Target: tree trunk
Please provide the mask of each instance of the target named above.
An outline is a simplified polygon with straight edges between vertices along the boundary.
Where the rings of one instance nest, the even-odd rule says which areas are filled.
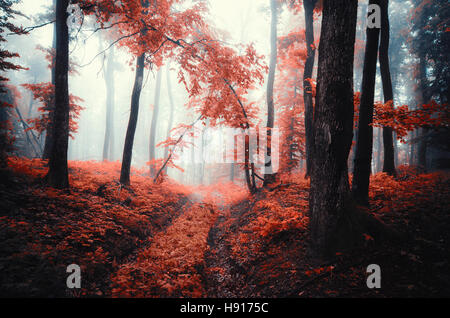
[[[158,121],[160,97],[161,89],[162,73],[162,69],[160,68],[157,73],[156,85],[155,92],[154,106],[151,124],[150,131],[149,154],[149,161],[153,161],[155,159],[156,137],[156,130]],[[154,164],[150,164],[150,177],[154,178],[156,171]]]
[[[120,182],[125,185],[130,185],[130,175],[132,155],[135,134],[139,110],[139,105],[141,92],[143,83],[143,79],[145,58],[145,54],[141,54],[137,59],[136,64],[136,73],[134,85],[131,100],[131,107],[129,121],[125,141],[123,153],[121,172],[120,178]]]
[[[426,59],[425,55],[421,52],[419,58],[419,82],[421,95],[420,98],[421,99],[419,107],[423,110],[423,104],[428,104],[430,97],[428,93],[428,81],[426,73]],[[418,154],[418,165],[421,169],[426,170],[427,164],[427,137],[428,129],[424,128],[419,128],[419,135]]]
[[[233,183],[234,182],[235,174],[235,163],[237,160],[237,145],[236,136],[234,136],[233,145],[233,157],[230,169],[230,179]]]
[[[381,38],[379,50],[380,71],[381,73],[383,87],[384,101],[386,103],[393,100],[393,90],[389,62],[389,50],[390,30],[388,10],[389,2],[388,0],[381,0]],[[383,171],[392,176],[396,175],[394,154],[393,135],[392,127],[383,127],[383,134],[384,156]]]
[[[354,110],[353,101],[353,73],[355,38],[357,14],[357,0],[324,0],[322,26],[319,51],[318,81],[313,128],[313,138],[314,142],[312,155],[314,159],[311,163],[310,215],[310,227],[312,252],[316,255],[326,257],[334,254],[338,249],[351,245],[355,238],[352,231],[351,216],[352,203],[349,185],[347,161],[352,143]]]
[[[49,122],[47,125],[44,144],[44,150],[41,158],[45,160],[49,159],[50,155],[51,148],[53,140],[53,131],[52,133],[53,128],[54,116],[53,117],[54,109],[55,105],[49,105],[50,109],[48,110]],[[52,46],[54,51],[56,51],[57,39],[57,27],[55,22],[53,28],[53,37]],[[53,64],[51,70],[51,82],[55,87],[55,67],[56,65],[53,59]],[[53,0],[53,7],[56,11],[57,0]]]
[[[166,74],[167,86],[168,93],[170,105],[170,112],[168,124],[167,128],[166,139],[170,139],[170,132],[172,128],[173,124],[174,116],[174,108],[175,110],[174,102],[173,98],[172,85],[170,77],[170,67],[168,66],[166,70]],[[164,158],[168,158],[168,152],[169,148],[167,147],[166,146],[164,154]],[[167,167],[166,167],[164,171],[167,171]]]
[[[377,145],[377,171],[376,171],[377,173],[381,171],[382,169],[382,162],[381,158],[382,150],[382,129],[380,128],[378,128]]]
[[[378,28],[367,28],[367,36],[363,71],[362,88],[357,136],[355,153],[352,190],[353,196],[358,203],[368,205],[369,180],[370,180],[372,156],[373,144],[373,129],[372,125],[373,120],[374,100],[376,77],[376,73],[378,50],[380,31]],[[375,4],[379,5],[380,0],[371,0],[369,4]]]
[[[114,151],[113,147],[114,143],[114,132],[113,128],[114,114],[115,84],[114,77],[114,46],[112,46],[109,53],[106,72],[105,71],[106,93],[106,122],[105,135],[103,149],[103,161],[108,160],[112,160],[113,158]]]
[[[61,0],[56,2],[56,28],[57,32],[56,37],[55,79],[55,106],[53,114],[53,119],[52,139],[49,161],[49,169],[47,179],[50,186],[61,189],[69,187],[67,153],[68,149],[69,127],[69,94],[68,81],[69,59],[69,30],[66,22],[68,17],[67,8],[70,0]]]
[[[268,108],[267,127],[267,143],[265,164],[264,187],[274,182],[275,178],[275,174],[273,170],[272,163],[272,150],[271,143],[272,131],[274,127],[274,97],[273,95],[275,76],[277,61],[277,20],[278,22],[277,13],[278,10],[277,5],[277,0],[271,0],[271,52],[269,70],[267,90],[267,104]]]
[[[315,58],[314,37],[314,23],[313,18],[314,10],[317,0],[304,0],[305,22],[306,43],[307,49],[307,58],[305,64],[304,75],[303,79],[304,95],[305,119],[305,134],[306,166],[306,177],[310,176],[311,161],[312,159],[311,150],[313,146],[312,144],[313,114],[313,105],[312,86],[310,81],[312,77]]]
[[[244,137],[245,138],[244,145],[244,166],[246,182],[248,188],[250,192],[250,193],[254,193],[256,191],[255,184],[251,181],[255,180],[252,177],[253,171],[251,170],[250,159],[250,137],[247,132]]]

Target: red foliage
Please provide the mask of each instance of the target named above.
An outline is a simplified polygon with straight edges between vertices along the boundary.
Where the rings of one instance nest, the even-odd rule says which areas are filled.
[[[411,111],[407,105],[398,106],[394,108],[392,100],[384,104],[380,103],[375,103],[374,126],[377,127],[381,127],[385,126],[390,127],[396,132],[397,138],[403,141],[409,132],[422,127],[431,128],[431,127],[450,126],[450,112],[447,104],[438,104],[433,100],[428,104],[424,104],[418,109]]]
[[[217,121],[226,121],[228,126],[239,127],[250,124],[250,120],[255,117],[256,109],[255,105],[246,101],[245,96],[254,85],[263,81],[263,73],[268,70],[261,62],[262,57],[258,55],[252,45],[246,47],[243,55],[239,55],[235,49],[223,45],[219,33],[209,28],[205,20],[205,15],[207,8],[204,2],[194,2],[169,0],[159,1],[157,6],[153,5],[143,9],[141,0],[129,0],[117,2],[106,0],[102,1],[82,0],[81,5],[87,14],[94,14],[102,27],[109,23],[113,23],[117,31],[119,44],[127,47],[134,56],[150,52],[147,59],[152,63],[161,66],[166,58],[171,58],[179,63],[181,68],[178,74],[179,82],[183,83],[188,91],[190,98],[189,106],[197,109],[203,116],[211,119],[211,125],[215,125]]]
[[[33,93],[33,98],[38,101],[41,105],[38,110],[41,114],[39,117],[26,120],[30,123],[30,127],[40,133],[47,130],[51,120],[49,117],[49,112],[53,108],[54,100],[54,86],[50,83],[40,83],[36,84],[23,84],[22,86],[29,90]],[[69,125],[70,137],[73,138],[78,129],[78,125],[77,121],[79,118],[81,112],[84,108],[78,104],[84,100],[70,93],[69,100],[69,105],[70,109],[69,118]]]
[[[120,173],[120,162],[69,162],[71,173],[71,193],[29,184],[20,197],[20,202],[15,202],[25,208],[19,213],[12,214],[7,212],[9,208],[2,205],[5,212],[0,221],[0,233],[6,233],[15,238],[14,244],[12,240],[6,242],[9,250],[15,252],[7,256],[9,264],[19,264],[31,257],[39,257],[38,265],[43,263],[48,270],[55,269],[60,277],[52,277],[48,280],[65,282],[65,266],[75,262],[80,265],[83,273],[83,290],[81,295],[87,296],[110,293],[109,284],[109,274],[117,269],[122,260],[173,218],[180,214],[182,205],[190,193],[188,189],[179,185],[167,182],[155,186],[146,176],[141,176],[139,171],[133,171],[133,186],[125,189],[113,179]],[[47,172],[46,162],[38,159],[31,160],[11,157],[8,163],[18,177],[43,178]],[[30,275],[45,275],[32,266]],[[27,284],[38,284],[39,280],[32,282],[32,277]],[[1,186],[2,194],[8,190]],[[63,288],[55,292],[65,293]],[[9,265],[8,270],[16,270]],[[11,201],[16,197],[9,195]],[[37,288],[46,289],[45,285]],[[19,271],[27,271],[24,267]]]

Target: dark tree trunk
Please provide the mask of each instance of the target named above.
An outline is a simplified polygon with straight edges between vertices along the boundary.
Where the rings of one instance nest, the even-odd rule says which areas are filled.
[[[151,161],[155,159],[156,137],[156,130],[158,121],[160,102],[161,85],[162,77],[162,69],[160,68],[157,73],[156,85],[155,92],[154,106],[150,130],[149,154],[149,160]],[[150,175],[152,178],[155,176],[156,172],[155,166],[152,163],[150,166]]]
[[[105,74],[106,90],[106,122],[105,135],[103,149],[103,161],[108,160],[112,160],[114,152],[113,145],[114,147],[114,132],[113,128],[114,116],[115,84],[114,77],[114,45],[110,50],[108,58],[107,67]]]
[[[69,59],[69,34],[68,27],[66,22],[68,17],[67,8],[70,0],[61,0],[56,2],[56,47],[55,70],[55,106],[53,114],[53,127],[51,131],[52,140],[49,161],[49,169],[47,179],[50,186],[61,189],[69,187],[67,153],[68,149],[69,127],[69,94],[68,81]]]
[[[42,155],[42,159],[46,160],[49,159],[53,140],[53,134],[52,129],[53,131],[54,113],[54,105],[49,105],[50,109],[48,111],[49,122],[45,134],[44,149]],[[53,37],[52,46],[54,51],[56,51],[57,39],[57,28],[56,23],[54,23],[53,30]],[[55,87],[55,60],[53,63],[51,70],[51,82]],[[53,7],[56,11],[57,0],[53,0]]]
[[[386,103],[393,100],[393,90],[389,62],[389,50],[390,30],[388,10],[389,2],[388,0],[381,0],[381,38],[379,50],[380,71],[381,73],[383,87],[384,101]],[[384,154],[383,171],[392,176],[396,175],[394,154],[393,135],[392,127],[383,127],[383,138]]]
[[[139,111],[140,98],[143,84],[143,79],[145,63],[145,53],[143,53],[136,59],[136,71],[134,84],[131,98],[130,115],[125,140],[122,161],[120,179],[120,183],[124,185],[130,185],[130,176],[131,168],[132,154],[137,123]],[[140,0],[142,8],[148,8],[150,4],[148,0]],[[140,32],[144,35],[149,31],[145,28]]]
[[[353,101],[353,75],[355,36],[357,15],[357,0],[324,0],[322,26],[319,51],[318,78],[313,135],[314,144],[312,153],[314,160],[311,161],[310,218],[311,246],[314,254],[325,257],[332,255],[339,249],[351,244],[355,238],[351,230],[350,214],[352,204],[348,176],[347,161],[352,143],[354,110]]]
[[[376,73],[378,50],[380,31],[378,28],[367,28],[367,36],[364,62],[361,97],[355,155],[352,188],[352,192],[355,199],[358,203],[368,205],[369,180],[370,180],[372,156],[373,144],[373,129],[372,125],[373,119],[374,100],[376,77]],[[371,0],[369,4],[379,4],[380,0]]]
[[[275,76],[277,61],[277,22],[278,20],[277,15],[278,11],[277,4],[277,0],[271,0],[271,34],[270,38],[271,46],[271,52],[269,70],[267,90],[267,104],[268,108],[267,129],[267,147],[265,164],[264,187],[274,182],[275,178],[275,174],[273,170],[272,163],[272,153],[271,143],[272,131],[274,127],[274,97],[273,95]]]
[[[317,0],[304,0],[305,22],[306,43],[307,49],[307,58],[305,64],[304,75],[303,79],[304,95],[305,119],[305,132],[306,166],[306,176],[310,176],[311,159],[312,160],[311,150],[313,146],[312,132],[313,126],[313,105],[312,86],[310,80],[312,77],[315,58],[315,48],[313,47],[314,41],[314,23],[313,18],[314,10]]]
[[[172,128],[173,124],[174,116],[174,111],[175,107],[173,98],[172,85],[170,77],[170,67],[168,66],[166,70],[166,74],[167,86],[168,94],[170,105],[170,112],[168,124],[167,128],[166,139],[170,139],[170,132]],[[167,146],[165,149],[164,158],[167,158],[169,153],[168,152],[169,148]],[[167,167],[166,167],[164,171],[167,171]]]
[[[135,134],[139,110],[139,105],[141,92],[143,83],[143,79],[145,58],[145,54],[143,54],[137,58],[136,65],[136,73],[132,95],[131,99],[131,103],[130,116],[126,135],[123,153],[121,172],[120,178],[120,182],[125,185],[130,185],[130,174],[132,155]]]

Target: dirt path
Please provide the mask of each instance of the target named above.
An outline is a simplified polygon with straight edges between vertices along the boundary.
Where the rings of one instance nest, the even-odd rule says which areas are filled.
[[[167,229],[155,235],[152,239],[150,246],[143,248],[132,262],[122,265],[119,270],[112,278],[113,291],[112,296],[156,297],[200,297],[206,295],[203,279],[205,269],[204,256],[205,252],[208,247],[207,240],[208,234],[221,211],[211,204],[201,202],[202,198],[201,194],[191,198],[194,203],[187,208]]]

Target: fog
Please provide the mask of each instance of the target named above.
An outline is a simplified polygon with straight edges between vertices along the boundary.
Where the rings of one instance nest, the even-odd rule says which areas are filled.
[[[76,65],[77,74],[71,74],[69,81],[70,93],[83,98],[81,104],[84,108],[78,121],[79,129],[69,143],[69,160],[102,160],[106,125],[107,85],[106,71],[109,55],[113,51],[108,48],[113,41],[104,30],[95,32],[96,27],[88,17],[80,30],[72,30],[72,39],[70,44],[71,58]],[[216,27],[226,33],[226,40],[229,45],[238,48],[238,44],[254,43],[258,54],[264,54],[267,66],[270,52],[270,17],[269,2],[261,0],[209,0],[208,4],[210,12],[209,18]],[[12,84],[18,86],[22,95],[20,103],[26,118],[37,116],[37,104],[32,101],[30,92],[19,86],[25,83],[37,83],[50,81],[51,73],[45,54],[35,47],[51,48],[53,39],[53,24],[33,29],[27,36],[9,35],[7,45],[22,55],[18,62],[30,70],[17,72],[10,76]],[[126,48],[115,45],[112,58],[114,65],[114,85],[111,153],[109,159],[113,161],[121,161],[130,110],[130,101],[135,74],[133,57]],[[170,115],[169,80],[173,99],[174,109],[173,128],[181,124],[192,124],[198,116],[193,110],[187,108],[188,98],[185,87],[177,81],[178,65],[168,59],[160,70],[162,74],[158,124],[156,132],[156,144],[166,140]],[[144,81],[133,151],[132,164],[136,169],[145,168],[149,158],[150,125],[152,118],[156,87],[157,70],[153,67],[145,70]],[[201,138],[194,138],[191,145],[177,151],[180,158],[176,162],[185,172],[174,169],[168,169],[169,176],[183,183],[200,183],[207,184],[230,176],[218,175],[216,170],[203,163],[192,164],[187,158],[192,158],[196,152],[203,151]],[[26,27],[43,24],[53,19],[49,13],[52,1],[48,0],[24,0],[15,8],[25,15],[17,19],[18,23]],[[395,97],[399,103],[410,103],[413,84],[401,76]],[[265,85],[260,85],[250,93],[249,99],[258,103],[261,119],[266,116]],[[401,31],[400,21],[406,18],[409,12],[400,2],[395,2],[393,12],[396,16],[393,20],[393,33]],[[278,23],[279,37],[289,31],[289,24],[294,17],[284,9]],[[211,140],[207,152],[221,151],[220,140]],[[355,91],[360,85],[361,69],[355,71]],[[164,147],[156,147],[156,158],[164,158],[165,152]],[[201,131],[207,128],[208,122],[199,122],[196,130]],[[381,100],[382,94],[381,85],[377,84],[376,99]],[[243,178],[243,171],[236,171],[236,182],[240,182],[239,177]],[[301,14],[294,18],[304,20]],[[360,6],[360,21],[363,10]],[[364,39],[364,32],[360,32],[360,36]],[[401,150],[402,145],[395,144]],[[362,67],[357,62],[355,67]]]

